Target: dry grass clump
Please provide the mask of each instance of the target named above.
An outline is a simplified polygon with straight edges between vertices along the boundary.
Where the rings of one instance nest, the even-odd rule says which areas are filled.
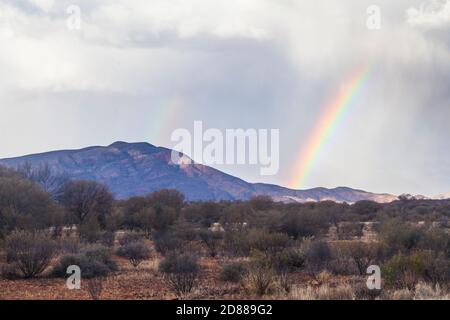
[[[291,295],[291,299],[296,300],[354,300],[355,298],[354,292],[352,287],[349,284],[345,283],[340,285],[333,287],[327,284],[322,285],[318,287],[306,286],[308,287],[296,287],[292,290]]]
[[[389,300],[450,300],[450,293],[442,289],[439,284],[433,285],[422,281],[417,284],[413,290],[405,289],[396,290],[392,291],[387,291],[382,297],[382,299]]]

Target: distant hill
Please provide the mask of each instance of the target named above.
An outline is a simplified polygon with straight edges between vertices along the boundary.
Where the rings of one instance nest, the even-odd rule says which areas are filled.
[[[131,196],[142,195],[164,188],[176,189],[185,194],[188,200],[244,200],[256,195],[269,195],[276,201],[291,202],[321,201],[328,200],[351,203],[362,200],[371,200],[379,202],[390,202],[396,200],[396,196],[388,194],[377,194],[345,187],[341,187],[333,189],[317,188],[306,190],[294,190],[275,185],[263,184],[253,184],[210,167],[201,164],[183,165],[177,165],[171,164],[171,150],[163,147],[157,147],[148,143],[136,143],[116,142],[108,146],[96,146],[75,150],[62,150],[5,159],[0,159],[0,164],[10,167],[15,168],[27,163],[34,167],[48,163],[54,172],[65,173],[72,179],[87,179],[94,180],[107,184],[117,198],[123,199]]]

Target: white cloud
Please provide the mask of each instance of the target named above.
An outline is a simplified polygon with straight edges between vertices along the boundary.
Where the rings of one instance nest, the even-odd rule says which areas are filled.
[[[413,7],[408,9],[407,12],[408,22],[410,25],[427,28],[435,28],[450,27],[450,0],[440,1],[433,0],[421,5],[419,8]]]
[[[30,3],[36,6],[45,12],[48,12],[53,8],[54,4],[54,0],[28,0]]]

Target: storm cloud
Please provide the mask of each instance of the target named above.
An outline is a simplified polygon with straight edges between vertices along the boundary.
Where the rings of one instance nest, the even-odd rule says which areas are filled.
[[[0,158],[57,149],[109,144],[116,140],[141,141],[171,147],[170,133],[177,128],[191,129],[195,120],[202,120],[206,127],[223,129],[230,128],[281,129],[281,168],[278,176],[261,177],[257,166],[217,166],[222,170],[253,182],[265,182],[288,185],[295,170],[295,163],[326,103],[360,64],[370,64],[372,69],[366,84],[339,124],[312,167],[306,187],[332,187],[344,185],[378,192],[436,194],[450,191],[450,150],[448,146],[450,110],[450,1],[377,0],[381,16],[380,29],[372,30],[367,27],[369,1],[219,0],[69,0],[27,0],[17,1],[1,0],[0,5],[0,131]],[[72,5],[78,6],[81,14],[81,29],[70,30],[67,24],[71,14],[66,11]]]

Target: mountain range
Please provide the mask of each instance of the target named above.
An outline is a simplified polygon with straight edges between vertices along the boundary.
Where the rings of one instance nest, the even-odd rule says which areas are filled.
[[[118,141],[108,146],[94,146],[76,150],[62,150],[5,159],[0,159],[0,164],[13,168],[17,168],[28,163],[33,167],[48,164],[54,173],[65,173],[70,178],[75,180],[82,179],[94,180],[106,184],[119,200],[133,196],[144,195],[157,190],[167,188],[176,189],[185,194],[187,200],[244,200],[259,195],[266,195],[271,197],[276,201],[293,202],[323,201],[328,200],[351,203],[362,200],[370,200],[378,202],[391,202],[399,198],[390,194],[379,194],[343,187],[331,189],[323,188],[317,188],[306,190],[294,190],[275,185],[248,182],[205,165],[195,163],[191,164],[177,165],[171,163],[171,150],[163,147],[157,147],[146,142],[130,143]]]

